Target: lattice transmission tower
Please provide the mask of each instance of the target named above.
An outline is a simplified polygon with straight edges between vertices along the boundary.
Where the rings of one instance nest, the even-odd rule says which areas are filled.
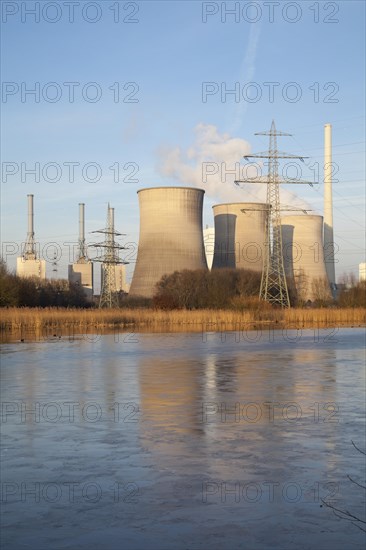
[[[100,243],[93,244],[92,246],[104,249],[104,254],[95,260],[102,263],[102,282],[99,306],[101,308],[110,308],[119,307],[118,294],[116,288],[116,278],[115,271],[117,265],[121,264],[125,265],[129,263],[120,259],[118,253],[119,250],[126,250],[127,247],[122,246],[115,241],[115,237],[125,235],[114,230],[114,210],[108,203],[107,218],[107,224],[105,229],[94,231],[92,233],[100,233],[105,235],[105,241]]]
[[[260,298],[270,303],[278,305],[285,308],[290,306],[290,302],[285,273],[283,257],[281,222],[280,184],[308,184],[312,186],[314,182],[306,181],[294,178],[289,178],[281,179],[278,174],[279,159],[298,159],[304,162],[305,157],[278,151],[277,146],[277,136],[292,136],[290,134],[276,130],[275,123],[273,120],[270,131],[256,133],[255,135],[260,135],[269,136],[269,150],[264,152],[251,155],[246,155],[243,157],[247,160],[251,158],[258,159],[268,159],[268,172],[266,176],[262,176],[234,181],[238,185],[241,183],[256,183],[267,184],[267,191],[266,202],[268,206],[268,213],[265,232],[266,236],[260,292]]]

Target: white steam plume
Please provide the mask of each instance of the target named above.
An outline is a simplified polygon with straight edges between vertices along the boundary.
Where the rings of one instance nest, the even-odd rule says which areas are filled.
[[[165,177],[172,179],[186,186],[192,186],[204,189],[210,199],[220,202],[266,202],[266,184],[243,184],[239,187],[235,185],[234,180],[266,174],[266,169],[259,165],[246,169],[243,157],[251,152],[250,143],[240,138],[235,138],[226,133],[220,134],[215,126],[201,123],[195,127],[195,143],[185,151],[179,147],[171,148],[160,148],[159,153],[158,172]],[[292,207],[309,208],[308,204],[293,193],[281,188],[281,202]]]

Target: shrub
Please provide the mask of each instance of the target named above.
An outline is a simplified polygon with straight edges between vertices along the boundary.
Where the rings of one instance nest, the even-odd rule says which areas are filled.
[[[221,309],[230,307],[234,309],[246,307],[240,298],[257,297],[259,293],[260,283],[260,274],[252,271],[231,269],[217,269],[212,271],[198,270],[194,271],[184,270],[180,272],[177,271],[170,275],[164,275],[156,286],[156,291],[153,301],[154,307],[162,309]]]

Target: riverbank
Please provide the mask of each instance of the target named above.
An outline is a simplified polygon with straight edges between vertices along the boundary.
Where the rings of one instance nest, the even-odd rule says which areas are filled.
[[[60,334],[73,332],[74,333],[90,332],[96,330],[130,330],[147,332],[152,331],[181,332],[212,331],[247,329],[269,326],[277,328],[345,327],[366,325],[366,310],[362,308],[344,308],[298,309],[294,308],[285,310],[271,309],[238,311],[228,310],[178,310],[168,311],[149,309],[88,309],[38,308],[5,308],[0,310],[1,316],[0,328],[2,333],[12,332],[22,330],[54,330]]]

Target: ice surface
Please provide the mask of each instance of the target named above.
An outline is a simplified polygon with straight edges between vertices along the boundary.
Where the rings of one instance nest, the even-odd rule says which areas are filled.
[[[364,450],[365,377],[363,349],[366,335],[361,329],[184,334],[161,334],[109,335],[2,345],[1,388],[2,414],[2,540],[4,549],[159,549],[254,549],[362,549],[365,535],[348,521],[337,519],[321,498],[362,517],[365,492],[349,481],[347,474],[362,483],[364,458],[352,445],[351,440]]]

